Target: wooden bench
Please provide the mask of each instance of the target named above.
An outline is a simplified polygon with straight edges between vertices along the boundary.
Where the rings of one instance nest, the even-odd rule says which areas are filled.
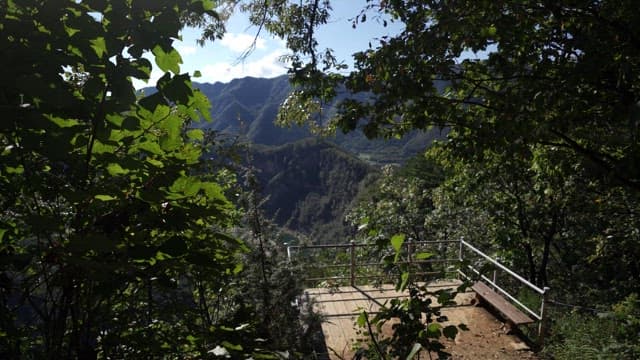
[[[477,293],[477,298],[484,301],[489,304],[503,315],[509,327],[532,323],[535,321],[517,308],[483,282],[479,281],[472,286],[472,290]]]

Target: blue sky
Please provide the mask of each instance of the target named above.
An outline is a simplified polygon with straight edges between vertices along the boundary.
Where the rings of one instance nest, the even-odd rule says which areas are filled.
[[[255,77],[274,77],[286,73],[286,67],[278,59],[287,52],[284,42],[263,31],[258,38],[255,50],[242,62],[238,61],[239,57],[251,45],[258,28],[249,26],[245,14],[238,13],[231,17],[227,26],[227,33],[224,38],[201,47],[195,43],[199,35],[197,30],[187,29],[182,33],[183,40],[174,44],[184,60],[180,71],[193,74],[195,70],[199,70],[203,76],[193,80],[199,82],[228,82],[235,78],[250,76]],[[365,2],[350,0],[335,0],[333,4],[334,11],[329,23],[316,32],[320,43],[319,49],[332,48],[339,59],[351,66],[351,54],[367,48],[369,42],[375,43],[374,39],[383,35],[400,31],[400,25],[389,23],[386,28],[373,19],[373,13],[369,14],[367,22],[359,24],[357,29],[353,29],[350,19],[357,15]],[[148,84],[137,83],[136,87],[152,85],[162,75],[156,68]]]

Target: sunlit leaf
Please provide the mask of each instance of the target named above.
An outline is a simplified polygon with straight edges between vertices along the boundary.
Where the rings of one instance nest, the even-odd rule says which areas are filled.
[[[129,173],[129,170],[122,168],[121,164],[116,163],[112,163],[107,165],[107,170],[110,175],[116,176],[125,174]]]
[[[433,253],[425,252],[421,252],[415,254],[414,258],[418,260],[425,260],[430,258],[434,256],[434,254]]]
[[[155,57],[155,61],[158,66],[161,70],[165,72],[170,71],[175,74],[178,74],[180,71],[180,65],[182,61],[180,54],[174,48],[170,48],[168,52],[165,51],[162,46],[156,45],[152,50],[152,52]]]
[[[395,251],[396,255],[395,254],[394,262],[397,262],[399,257],[401,253],[401,250],[405,240],[405,235],[403,234],[397,234],[393,236],[392,237],[390,241],[392,246]]]
[[[363,311],[359,315],[356,322],[359,327],[365,327],[367,323],[367,313]]]
[[[101,201],[110,201],[117,200],[117,198],[110,195],[95,195],[94,198]]]
[[[187,136],[189,139],[196,140],[203,140],[204,138],[204,131],[200,129],[192,129],[187,132]]]
[[[430,323],[427,327],[427,337],[432,338],[439,338],[441,335],[441,330],[442,326],[440,324],[436,323]]]
[[[94,51],[99,58],[103,57],[104,54],[107,53],[107,47],[106,42],[104,37],[99,37],[94,39],[90,40],[91,46]]]

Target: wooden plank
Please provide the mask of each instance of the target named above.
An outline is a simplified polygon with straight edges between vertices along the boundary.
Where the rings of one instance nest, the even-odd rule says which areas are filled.
[[[358,333],[358,329],[355,323],[356,319],[360,312],[359,308],[364,309],[372,315],[379,310],[379,305],[394,298],[403,298],[408,296],[408,292],[397,292],[390,283],[383,290],[372,286],[342,287],[331,289],[307,289],[306,291],[315,302],[315,310],[325,315],[326,319],[322,324],[326,347],[336,352],[329,351],[329,357],[334,360],[353,358],[353,344],[356,339],[364,335]],[[450,285],[451,289],[456,287],[460,284],[456,282]]]
[[[533,323],[535,321],[522,312],[500,295],[494,291],[487,285],[483,282],[478,281],[471,287],[477,294],[501,313],[511,322],[516,325]]]

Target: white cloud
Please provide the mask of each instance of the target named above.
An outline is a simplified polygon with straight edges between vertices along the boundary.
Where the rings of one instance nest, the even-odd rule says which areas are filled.
[[[254,35],[239,33],[226,33],[223,38],[219,40],[219,44],[227,48],[236,53],[241,53],[245,51],[250,48],[255,39],[256,42],[256,49],[265,49],[266,43],[264,39],[259,37],[256,39]]]
[[[197,48],[194,46],[182,45],[178,45],[176,46],[175,46],[177,51],[179,52],[182,57],[187,56],[195,54],[197,52]]]
[[[246,60],[240,63],[226,62],[217,62],[206,65],[201,69],[202,77],[194,80],[201,82],[228,82],[236,78],[240,78],[249,76],[267,78],[275,77],[286,73],[286,68],[285,64],[281,62],[279,58],[285,53],[283,49],[278,49],[269,53],[264,56],[253,61]]]

